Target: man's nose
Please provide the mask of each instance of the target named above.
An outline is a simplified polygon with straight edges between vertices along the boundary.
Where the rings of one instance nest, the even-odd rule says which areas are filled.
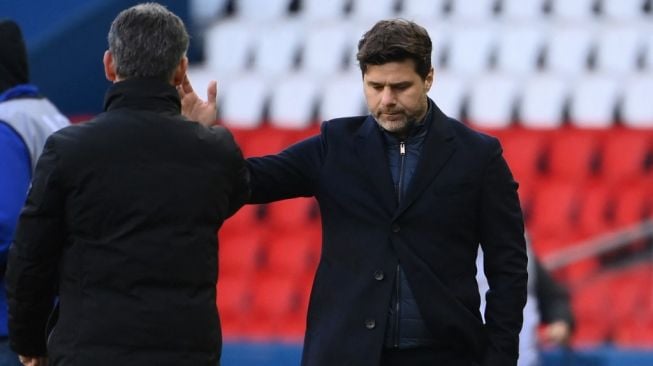
[[[395,103],[395,97],[394,93],[390,87],[385,87],[382,92],[381,97],[381,101],[382,105],[394,105]]]

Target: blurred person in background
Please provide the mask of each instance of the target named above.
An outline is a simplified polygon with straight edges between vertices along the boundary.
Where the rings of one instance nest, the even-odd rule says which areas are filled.
[[[315,196],[320,206],[323,229],[322,255],[312,288],[302,360],[303,366],[325,366],[342,365],[373,366],[390,365],[505,366],[516,365],[518,356],[518,338],[522,323],[522,310],[526,301],[527,259],[517,186],[505,161],[498,139],[477,132],[443,114],[427,94],[434,80],[434,71],[431,65],[432,41],[424,28],[412,22],[400,19],[379,21],[360,39],[357,56],[363,77],[363,87],[370,114],[366,116],[340,118],[323,122],[320,134],[298,143],[275,155],[246,159],[251,178],[251,203],[265,203],[289,198]],[[484,324],[479,310],[480,300],[475,263],[479,242],[486,254],[486,271],[490,286]],[[190,105],[203,102],[186,84],[183,97]]]
[[[8,249],[13,238],[15,226],[26,196],[34,168],[48,136],[57,130],[68,125],[68,119],[60,113],[50,101],[41,95],[37,86],[29,83],[29,72],[27,52],[21,30],[13,20],[0,20],[0,280],[0,365],[7,366],[20,365],[18,356],[10,350],[8,340],[6,295],[5,291],[4,280]]]
[[[181,101],[175,86],[182,84],[188,63],[186,56],[189,38],[182,20],[159,4],[147,3],[124,10],[114,20],[108,34],[109,49],[103,59],[106,77],[114,84],[107,90],[104,112],[89,122],[60,130],[49,137],[38,162],[26,204],[21,214],[14,241],[10,249],[6,278],[8,292],[10,345],[25,365],[108,366],[152,365],[165,366],[217,366],[221,355],[221,331],[215,301],[218,269],[216,233],[222,222],[244,203],[248,195],[245,162],[230,133],[222,127],[207,128],[198,123],[190,122],[181,115]]]
[[[571,337],[575,322],[571,306],[568,290],[554,279],[551,274],[542,264],[533,252],[529,250],[527,302],[524,308],[524,317],[523,326],[520,335],[520,342],[518,366],[536,366],[541,364],[540,355],[540,349],[548,347],[568,346]],[[477,279],[481,296],[481,314],[486,306],[485,297],[488,290],[488,283],[484,273],[483,253],[481,249],[477,258]]]

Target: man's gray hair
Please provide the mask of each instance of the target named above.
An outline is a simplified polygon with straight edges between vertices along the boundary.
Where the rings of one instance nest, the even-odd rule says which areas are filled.
[[[113,21],[108,36],[109,50],[112,55],[117,75],[122,78],[147,77],[152,77],[170,81],[176,68],[188,49],[189,37],[182,20],[163,6],[155,3],[144,3],[122,11]]]

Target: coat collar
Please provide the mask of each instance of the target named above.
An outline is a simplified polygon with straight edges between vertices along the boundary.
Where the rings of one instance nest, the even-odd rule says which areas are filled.
[[[364,167],[371,179],[371,186],[378,191],[382,203],[389,211],[394,213],[395,218],[399,215],[417,199],[428,185],[433,181],[455,150],[455,135],[446,116],[429,98],[430,110],[424,123],[427,131],[415,174],[401,205],[397,207],[396,194],[385,151],[382,131],[373,117],[369,115],[359,129],[356,136],[358,140],[355,146],[357,154],[361,160]]]
[[[412,181],[402,202],[395,214],[395,218],[408,208],[422,193],[438,175],[441,170],[446,164],[456,149],[455,140],[455,135],[448,117],[429,99],[432,109],[431,118],[426,121],[428,129],[422,149]]]
[[[181,111],[181,102],[178,94],[174,86],[154,78],[134,78],[122,81],[114,84],[109,88],[105,96],[104,105],[104,110],[107,111],[124,108],[150,111],[163,114],[172,115],[180,115]]]

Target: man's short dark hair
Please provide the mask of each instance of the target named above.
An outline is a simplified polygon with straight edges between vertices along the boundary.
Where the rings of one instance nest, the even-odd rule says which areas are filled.
[[[416,73],[424,80],[431,68],[432,43],[427,31],[416,23],[402,19],[381,20],[362,36],[358,44],[357,60],[364,75],[368,65],[380,65],[391,62],[401,62],[409,59],[414,61]]]
[[[116,66],[116,73],[122,78],[145,77],[151,77],[169,81],[172,77],[176,68],[188,49],[189,37],[182,20],[163,6],[155,3],[144,3],[122,11],[112,23],[108,36],[109,48]]]

